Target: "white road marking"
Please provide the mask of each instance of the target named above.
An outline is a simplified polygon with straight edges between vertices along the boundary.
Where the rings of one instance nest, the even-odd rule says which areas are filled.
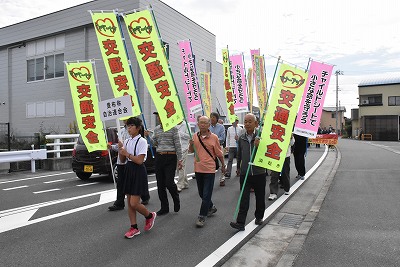
[[[12,180],[0,182],[0,184],[12,183],[22,181],[37,179],[44,178],[48,177],[61,175],[73,173],[74,172],[63,172],[65,173],[60,173],[47,175],[39,176],[32,177],[19,179],[15,180]]]
[[[59,188],[56,188],[52,189],[40,191],[32,192],[35,194],[48,193],[46,192],[58,191],[62,189]]]
[[[115,200],[116,196],[116,190],[114,189],[93,193],[70,198],[57,200],[35,204],[2,211],[0,211],[0,233],[35,223],[51,219],[82,210],[104,204],[111,201]],[[71,201],[96,195],[100,195],[100,201],[94,205],[90,205],[56,214],[37,219],[30,221],[29,220],[36,211],[43,207],[49,206],[65,202]],[[19,214],[24,214],[19,217],[18,213]],[[18,221],[14,218],[20,218]]]
[[[5,191],[6,191],[18,189],[22,188],[26,188],[29,186],[25,185],[23,186],[21,186],[9,188],[1,189]]]
[[[255,225],[255,219],[245,226],[245,231],[240,231],[238,232],[202,261],[195,267],[205,267],[214,266],[224,257],[231,251],[242,241],[256,229],[259,225]],[[306,173],[304,180],[298,180],[290,189],[291,195],[311,176],[320,165],[325,158],[328,152],[328,146],[325,146],[325,150],[324,153],[314,166]],[[283,195],[276,200],[265,210],[264,215],[264,220],[271,216],[275,211],[285,204],[290,195]]]
[[[99,184],[99,182],[94,182],[92,183],[88,183],[77,185],[75,186],[80,187],[91,185]]]
[[[42,183],[46,184],[54,183],[64,181],[67,179],[58,179],[60,180],[56,180],[44,182]]]

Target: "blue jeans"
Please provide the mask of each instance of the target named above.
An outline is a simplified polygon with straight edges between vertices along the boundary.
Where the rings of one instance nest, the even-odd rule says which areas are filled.
[[[207,217],[208,211],[213,205],[213,203],[211,199],[214,185],[215,177],[215,173],[199,173],[197,172],[195,173],[198,190],[199,196],[201,197],[202,201],[199,216],[203,217]]]

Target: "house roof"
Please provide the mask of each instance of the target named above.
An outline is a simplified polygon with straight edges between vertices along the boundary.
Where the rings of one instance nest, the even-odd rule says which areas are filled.
[[[369,78],[362,80],[361,81],[358,86],[359,87],[376,86],[385,85],[396,84],[400,84],[400,75],[398,74],[396,75],[383,76],[381,77]]]
[[[336,111],[336,107],[324,107],[323,110],[329,112],[334,112]],[[346,112],[346,110],[345,106],[339,106],[338,109],[339,112],[342,111]]]

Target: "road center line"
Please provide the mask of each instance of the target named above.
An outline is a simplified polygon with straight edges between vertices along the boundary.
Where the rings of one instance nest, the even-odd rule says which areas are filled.
[[[92,185],[99,184],[99,182],[94,182],[92,183],[88,183],[77,185],[75,186],[80,187]]]
[[[21,186],[9,188],[1,189],[5,191],[6,191],[18,189],[22,188],[26,188],[29,186],[25,185],[23,186]]]
[[[56,180],[44,182],[42,183],[46,184],[54,183],[64,181],[67,179],[58,179],[60,180]]]
[[[46,192],[58,191],[62,189],[59,188],[56,188],[52,189],[40,191],[32,192],[35,194],[48,193]]]

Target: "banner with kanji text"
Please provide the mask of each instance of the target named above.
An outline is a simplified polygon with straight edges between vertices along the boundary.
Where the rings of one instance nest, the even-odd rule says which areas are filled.
[[[262,56],[254,55],[254,61],[255,69],[254,69],[256,78],[255,82],[256,86],[256,91],[258,103],[260,111],[260,116],[263,113],[267,104],[267,87],[265,74],[264,61],[264,57]]]
[[[103,123],[100,117],[98,102],[98,97],[95,78],[92,63],[90,62],[75,62],[71,63],[66,63],[66,67],[70,86],[72,99],[77,122],[80,134],[89,152],[100,150],[107,150],[107,145],[103,128]]]
[[[186,98],[187,114],[194,114],[202,110],[202,105],[197,75],[195,65],[194,56],[193,54],[190,40],[185,40],[177,42],[179,46],[182,64],[182,71],[183,87],[185,94]],[[196,118],[189,117],[188,120],[191,123],[196,123]]]
[[[144,81],[159,114],[164,131],[167,131],[176,125],[184,119],[183,109],[182,108],[166,55],[160,40],[157,26],[150,10],[143,10],[141,11],[128,14],[124,14],[124,21],[128,31]]]
[[[308,77],[299,110],[295,125],[294,132],[295,133],[302,136],[314,138],[317,134],[318,128],[320,124],[321,117],[324,103],[330,79],[333,69],[333,65],[330,65],[314,61],[312,61],[310,67]]]
[[[223,68],[224,90],[228,114],[228,116],[230,123],[234,123],[236,118],[234,107],[234,99],[232,86],[231,71],[229,56],[229,52],[228,49],[222,49],[223,65],[222,63]]]
[[[258,147],[256,155],[253,161],[254,165],[278,172],[282,170],[283,165],[286,155],[287,149],[289,148],[292,131],[298,108],[304,91],[307,74],[302,70],[286,64],[282,64],[279,71],[277,80],[275,84],[275,88],[271,94],[268,108],[266,113],[264,119],[260,143]]]
[[[132,116],[137,116],[141,114],[140,106],[138,100],[135,86],[121,34],[117,18],[115,13],[111,11],[101,13],[91,12],[94,26],[96,34],[103,60],[114,96],[116,98],[126,95],[131,96],[132,108]]]
[[[333,145],[337,145],[338,141],[338,135],[336,134],[318,134],[314,137],[316,138],[308,138],[308,142],[311,143],[320,144]]]
[[[206,116],[210,117],[211,112],[212,108],[211,103],[211,97],[210,92],[211,94],[210,77],[210,73],[208,72],[201,72],[200,75],[200,87],[201,97],[205,114]]]
[[[253,113],[253,69],[251,68],[249,68],[248,71],[247,79],[248,83],[248,95],[249,101],[250,113]]]
[[[239,113],[248,112],[248,104],[247,89],[246,78],[244,70],[243,54],[234,55],[230,56],[231,66],[232,79],[233,83],[234,103],[234,108],[235,114]]]

